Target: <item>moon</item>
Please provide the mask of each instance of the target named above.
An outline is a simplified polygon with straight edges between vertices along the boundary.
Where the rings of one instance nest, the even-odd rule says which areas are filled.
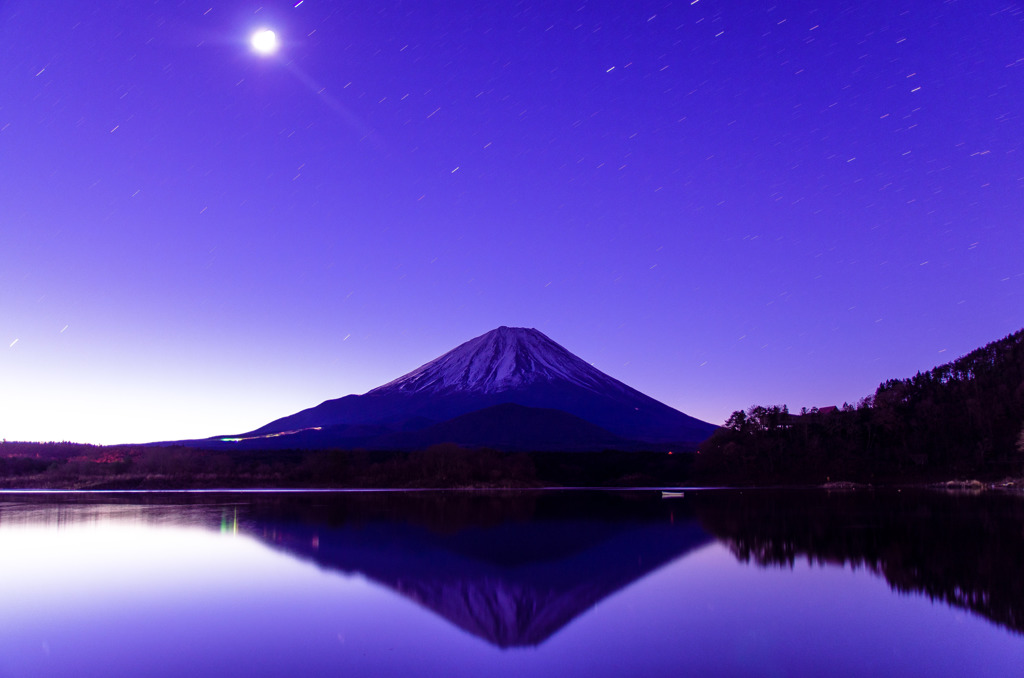
[[[269,55],[274,53],[278,50],[279,46],[277,35],[273,30],[267,29],[261,29],[252,35],[250,41],[252,48],[257,52],[263,55]]]

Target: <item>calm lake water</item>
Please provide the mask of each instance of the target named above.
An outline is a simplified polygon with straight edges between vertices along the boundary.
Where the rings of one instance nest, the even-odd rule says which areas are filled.
[[[1024,676],[1024,500],[1009,496],[963,496],[902,492],[687,491],[684,498],[662,498],[659,492],[445,492],[142,494],[0,494],[0,674],[2,678],[60,676],[645,676]]]

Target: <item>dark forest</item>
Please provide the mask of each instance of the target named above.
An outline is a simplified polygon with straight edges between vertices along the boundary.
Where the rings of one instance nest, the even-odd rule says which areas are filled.
[[[734,412],[723,427],[701,446],[695,469],[701,479],[733,483],[825,483],[830,481],[887,482],[914,480],[938,480],[967,476],[993,479],[1021,475],[1024,457],[1024,329],[941,366],[906,379],[891,379],[881,384],[873,395],[854,405],[791,413],[786,406],[757,406]]]

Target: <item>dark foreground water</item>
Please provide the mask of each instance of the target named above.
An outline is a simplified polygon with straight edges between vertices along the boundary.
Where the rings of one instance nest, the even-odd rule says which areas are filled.
[[[1010,496],[958,496],[902,492],[687,492],[684,498],[662,498],[661,493],[565,492],[510,493],[440,492],[180,494],[0,494],[0,677],[229,676],[1024,676],[1024,501]]]

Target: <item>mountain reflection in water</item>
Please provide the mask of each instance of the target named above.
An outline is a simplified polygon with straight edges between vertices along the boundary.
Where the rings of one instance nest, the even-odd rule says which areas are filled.
[[[972,612],[1017,633],[1024,633],[1024,579],[1018,575],[1024,556],[1024,498],[994,494],[975,496],[903,491],[704,491],[687,492],[685,498],[662,499],[658,492],[548,491],[482,492],[421,492],[0,495],[0,524],[64,525],[109,521],[154,525],[187,525],[248,535],[277,551],[332,572],[357,575],[400,594],[497,648],[540,645],[596,604],[665,565],[719,539],[740,562],[767,567],[793,567],[799,558],[816,565],[861,568],[883,577],[895,591],[923,595]]]
[[[797,558],[824,565],[863,567],[885,579],[894,591],[924,595],[973,612],[1018,633],[1024,633],[1024,581],[1019,572],[1024,559],[1024,498],[1007,494],[978,494],[919,491],[781,491],[755,490],[693,493],[693,505],[702,525],[728,546],[740,562],[753,562],[761,566],[792,567]]]
[[[538,645],[606,597],[690,551],[713,542],[681,500],[663,501],[657,492],[543,492],[398,491],[323,493],[182,493],[18,495],[16,503],[0,502],[0,524],[64,525],[112,521],[159,525],[185,525],[251,536],[275,550],[314,563],[324,570],[358,575],[401,594],[466,631],[500,648]]]
[[[536,646],[603,599],[663,565],[712,540],[681,503],[662,502],[652,493],[632,494],[563,492],[498,495],[475,493],[347,494],[313,506],[290,503],[260,504],[245,530],[267,543],[329,569],[360,574],[411,599],[459,627],[499,647]],[[320,512],[318,521],[309,520],[312,508]]]

